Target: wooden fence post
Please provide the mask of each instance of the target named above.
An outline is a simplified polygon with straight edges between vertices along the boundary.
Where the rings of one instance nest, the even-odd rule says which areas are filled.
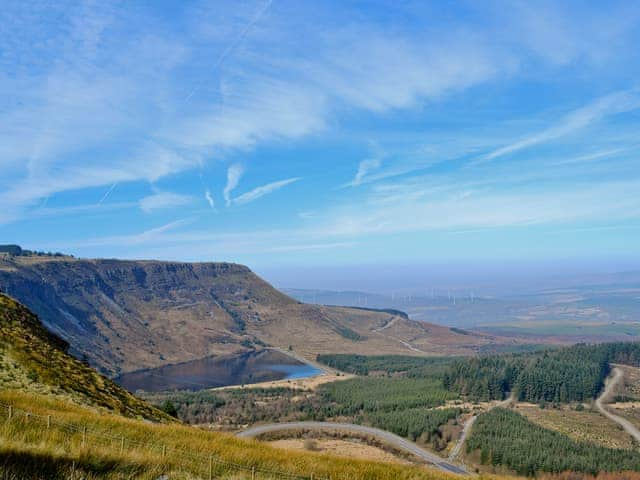
[[[124,452],[125,440],[124,436],[122,436],[121,439],[120,453],[122,454]]]
[[[11,405],[8,408],[8,420],[11,420],[13,416],[13,409]]]
[[[82,443],[81,445],[83,449],[86,445],[86,436],[87,430],[86,426],[84,426],[82,432]]]
[[[211,454],[209,457],[209,480],[212,480],[213,461],[213,457]]]
[[[47,415],[47,429],[49,430],[51,427],[51,415]]]
[[[255,467],[252,467],[251,475],[251,479],[254,480],[255,480]]]
[[[166,456],[166,445],[163,445],[162,448],[162,458],[164,459]]]

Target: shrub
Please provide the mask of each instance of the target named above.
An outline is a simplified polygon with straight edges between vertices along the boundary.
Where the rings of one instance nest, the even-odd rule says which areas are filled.
[[[161,404],[160,409],[167,414],[177,419],[178,415],[177,409],[173,402],[169,400],[166,400]]]

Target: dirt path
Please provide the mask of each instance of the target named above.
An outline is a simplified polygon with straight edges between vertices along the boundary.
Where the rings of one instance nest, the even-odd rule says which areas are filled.
[[[477,415],[472,415],[465,423],[461,435],[458,441],[454,447],[451,451],[448,460],[454,462],[460,453],[468,435],[471,429],[477,418]]]
[[[624,378],[624,374],[622,370],[618,368],[614,368],[611,376],[606,380],[604,392],[596,399],[596,405],[599,411],[605,416],[622,427],[622,428],[639,442],[640,442],[640,431],[632,423],[625,419],[608,411],[604,405],[605,402],[609,399],[615,388]]]
[[[462,450],[462,449],[470,431],[478,416],[479,415],[475,414],[466,420],[461,435],[456,444],[451,451],[448,460],[454,462]],[[498,403],[493,406],[488,408],[486,411],[490,410],[497,407],[506,408],[515,401],[515,394],[512,393],[508,398]]]
[[[393,316],[390,320],[381,327],[372,330],[372,332],[376,333],[384,330],[389,328],[395,324],[400,317],[398,316]]]

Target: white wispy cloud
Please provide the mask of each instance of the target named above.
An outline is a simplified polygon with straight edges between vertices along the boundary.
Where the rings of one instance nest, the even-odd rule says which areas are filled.
[[[273,0],[267,0],[257,9],[255,14],[242,29],[239,34],[222,52],[211,68],[213,70],[218,70],[225,60],[241,43],[248,34],[252,28],[256,25],[271,6]],[[201,86],[202,85],[198,85],[192,89],[185,99],[186,103],[194,96]]]
[[[227,206],[230,206],[232,202],[231,195],[232,191],[237,187],[242,176],[244,172],[244,168],[239,164],[233,164],[228,168],[227,173],[227,182],[224,188],[223,192],[223,196],[225,200]]]
[[[121,246],[148,245],[158,241],[162,241],[163,237],[169,232],[192,223],[195,220],[191,218],[184,218],[167,223],[158,227],[155,227],[138,233],[91,238],[73,244],[77,247]]]
[[[237,197],[232,200],[233,203],[239,205],[243,205],[254,201],[266,195],[276,191],[288,185],[300,180],[299,176],[270,183],[256,188]]]
[[[368,159],[362,160],[359,164],[357,172],[352,181],[347,184],[349,186],[357,186],[361,185],[364,179],[369,173],[378,169],[381,165],[381,160],[378,158],[370,158]]]
[[[305,220],[313,218],[318,215],[316,211],[312,211],[306,210],[308,211],[301,211],[297,213],[298,218]]]
[[[193,201],[192,196],[178,194],[170,192],[159,192],[143,198],[139,200],[139,205],[140,209],[147,213],[151,213],[155,211],[174,208],[187,205]]]
[[[100,203],[82,205],[78,205],[62,207],[51,207],[41,206],[33,210],[31,213],[34,217],[57,216],[74,215],[82,215],[87,214],[92,215],[98,212],[112,211],[117,210],[126,210],[140,206],[138,202],[122,202],[112,203],[114,202],[106,204],[98,204]]]
[[[144,179],[151,181],[187,168],[186,165],[194,165],[193,160],[183,157],[163,148],[152,145],[133,153],[129,158],[114,158],[109,162],[93,162],[89,161],[79,164],[68,162],[56,164],[56,168],[51,170],[47,164],[37,163],[38,167],[25,177],[12,183],[6,190],[0,191],[0,201],[5,207],[7,214],[13,214],[17,217],[21,216],[27,207],[31,206],[37,200],[60,192],[84,188],[99,187],[108,184],[129,182]]]
[[[473,163],[480,163],[493,160],[534,146],[555,140],[580,130],[605,117],[635,110],[640,108],[640,96],[634,92],[623,91],[615,92],[600,98],[585,106],[571,112],[556,124],[546,129],[523,138],[515,142],[496,149],[481,157]]]
[[[336,207],[325,212],[324,218],[315,222],[321,230],[332,236],[349,237],[470,228],[498,228],[534,225],[556,225],[587,221],[597,222],[640,218],[640,198],[636,193],[640,185],[639,179],[624,181],[613,181],[596,184],[587,182],[568,185],[548,185],[544,188],[534,187],[495,190],[491,189],[474,190],[470,195],[467,185],[436,189],[416,184],[399,185],[397,190],[392,190],[386,195],[379,194],[367,198],[363,201]]]
[[[560,11],[551,22],[541,22],[534,8],[527,8],[526,24],[494,43],[495,31],[458,22],[443,31],[391,29],[368,15],[351,15],[347,5],[330,14],[353,19],[345,27],[328,29],[321,14],[316,22],[296,22],[298,9],[270,8],[269,0],[258,7],[233,4],[230,8],[197,6],[175,21],[191,35],[176,35],[144,7],[134,10],[102,2],[65,8],[20,2],[0,11],[0,34],[5,39],[0,67],[0,82],[0,166],[4,169],[0,184],[0,223],[17,220],[34,212],[42,199],[62,192],[142,181],[154,181],[193,169],[230,151],[246,150],[266,142],[289,141],[320,133],[335,126],[336,119],[343,112],[391,113],[405,109],[426,109],[446,96],[498,79],[516,75],[529,51],[536,51],[545,62],[564,65],[589,55],[597,46],[597,59],[616,54],[619,40],[635,27],[634,16],[615,8],[610,16],[581,12],[579,21],[573,21],[573,12]],[[617,112],[628,111],[635,94],[613,96],[568,116],[559,124],[488,153],[487,161],[560,137]],[[376,170],[369,163],[354,179],[358,184],[411,171],[411,164]],[[242,171],[229,177],[223,200],[229,205]],[[502,25],[519,18],[521,12],[510,12]],[[251,202],[260,192],[239,196]]]
[[[100,199],[98,202],[98,205],[100,205],[106,200],[116,187],[117,185],[117,183],[113,183],[111,186],[104,194]]]
[[[211,193],[209,189],[206,189],[205,194],[205,198],[210,207],[215,210],[215,202]]]
[[[397,186],[410,192],[408,196],[393,195],[387,202],[377,195],[357,203],[341,205],[326,210],[306,228],[289,228],[267,231],[262,230],[226,232],[219,233],[208,230],[196,230],[174,231],[189,222],[182,220],[139,233],[90,239],[69,243],[54,244],[51,248],[62,249],[90,248],[95,246],[116,247],[133,247],[144,244],[144,251],[127,250],[127,255],[149,255],[153,252],[163,252],[164,257],[184,258],[185,250],[194,258],[204,258],[214,255],[230,256],[257,253],[313,250],[351,247],[363,237],[370,238],[392,234],[403,234],[419,232],[441,232],[466,233],[501,228],[513,228],[537,225],[555,226],[565,228],[585,222],[608,225],[640,217],[640,200],[636,192],[640,189],[640,180],[606,182],[598,185],[583,183],[551,189],[530,188],[507,192],[496,192],[490,189],[475,191],[469,196],[466,186],[437,189],[426,188],[418,183]]]
[[[245,78],[230,78],[225,96],[230,99],[221,104],[214,103],[207,108],[202,108],[203,113],[195,114],[177,121],[168,128],[161,131],[161,135],[182,148],[186,148],[199,150],[214,147],[221,149],[248,149],[263,141],[274,139],[295,139],[321,130],[325,124],[328,107],[326,95],[318,90],[291,80],[268,77],[256,74],[248,85]]]
[[[623,41],[636,27],[640,13],[637,8],[623,2],[619,4],[593,4],[591,8],[577,8],[567,3],[544,0],[536,3],[526,2],[517,2],[494,5],[496,18],[508,36],[521,44],[535,55],[546,62],[561,66],[583,62],[598,66],[602,66],[615,57],[626,58],[632,46]]]
[[[292,252],[299,251],[322,250],[353,247],[353,246],[357,245],[357,242],[332,242],[330,243],[321,243],[299,244],[286,245],[273,247],[268,249],[268,251],[277,252]]]
[[[614,148],[583,155],[579,155],[572,158],[568,158],[555,163],[559,165],[566,165],[582,163],[587,163],[599,161],[603,159],[613,157],[630,149],[627,148]]]

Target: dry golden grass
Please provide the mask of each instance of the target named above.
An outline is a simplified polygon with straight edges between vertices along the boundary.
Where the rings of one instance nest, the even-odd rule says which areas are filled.
[[[624,402],[626,403],[615,403],[607,405],[607,409],[612,413],[621,417],[629,421],[638,428],[640,428],[640,404],[636,402],[632,403]]]
[[[640,407],[640,368],[626,365],[615,364],[615,367],[623,372],[623,381],[616,386],[612,396],[611,400],[616,400],[616,408],[623,408]]]
[[[360,442],[331,439],[319,439],[315,441],[315,452],[329,454],[341,457],[407,464],[411,463],[380,448],[364,444]],[[301,451],[308,450],[305,439],[282,439],[269,442],[272,446],[288,450]]]
[[[300,304],[292,304],[275,309],[254,307],[260,311],[263,321],[255,324],[248,323],[247,327],[249,332],[271,344],[287,350],[290,345],[293,351],[311,360],[315,359],[318,354],[335,353],[353,353],[365,355],[375,355],[392,354],[421,356],[456,355],[467,355],[474,354],[479,346],[505,340],[482,335],[464,335],[457,333],[446,327],[428,323],[412,321],[386,313],[343,307],[334,307]],[[355,340],[336,333],[341,327],[345,327],[359,335],[360,340]],[[389,328],[382,329],[387,324]]]
[[[312,377],[296,379],[286,379],[241,385],[237,385],[213,388],[212,391],[227,390],[243,390],[255,388],[279,388],[284,387],[292,389],[305,391],[314,390],[322,384],[351,379],[356,375],[347,374],[323,373]]]

